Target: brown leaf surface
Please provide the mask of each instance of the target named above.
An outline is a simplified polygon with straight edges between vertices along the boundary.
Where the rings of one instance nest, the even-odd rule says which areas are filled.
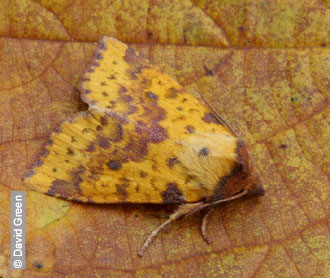
[[[326,277],[330,276],[329,195],[330,151],[329,147],[330,129],[329,93],[330,89],[330,24],[330,2],[326,0],[314,1],[196,1],[108,1],[0,0],[0,35],[0,189],[0,277],[285,277]],[[79,78],[89,62],[97,40],[104,33],[134,45],[193,94],[199,89],[248,144],[267,193],[263,198],[239,200],[220,206],[210,219],[209,232],[214,242],[209,247],[203,240],[200,233],[201,216],[196,215],[174,224],[154,241],[143,258],[137,256],[137,251],[149,233],[162,221],[152,215],[168,212],[167,208],[157,206],[115,205],[98,206],[65,201],[34,192],[27,191],[27,266],[25,271],[15,271],[10,269],[10,190],[25,190],[20,180],[37,154],[50,131],[62,120],[85,107],[75,87]]]

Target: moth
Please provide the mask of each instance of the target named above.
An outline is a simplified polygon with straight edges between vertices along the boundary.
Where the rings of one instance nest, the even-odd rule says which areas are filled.
[[[246,144],[236,136],[232,130],[204,99],[205,105],[182,88],[178,83],[155,67],[142,55],[118,40],[104,36],[100,41],[92,62],[81,79],[79,86],[82,100],[89,105],[88,110],[74,115],[60,124],[49,137],[38,159],[24,179],[25,183],[34,190],[53,196],[69,200],[102,204],[117,203],[145,203],[178,205],[177,210],[161,225],[151,233],[138,253],[141,257],[153,238],[165,227],[176,220],[195,213],[203,209],[248,195],[263,195],[264,191],[257,175],[253,170]],[[202,233],[205,239],[209,241],[206,229],[209,212],[203,218]]]

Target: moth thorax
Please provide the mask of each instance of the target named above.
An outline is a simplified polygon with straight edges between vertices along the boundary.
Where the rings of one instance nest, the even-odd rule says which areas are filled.
[[[237,157],[236,149],[237,145],[237,138],[227,134],[201,133],[197,133],[181,144],[184,146],[183,151],[180,155],[179,159],[187,170],[188,174],[199,184],[210,190],[210,194],[214,189],[215,185],[218,183],[219,179],[230,174],[234,167]]]

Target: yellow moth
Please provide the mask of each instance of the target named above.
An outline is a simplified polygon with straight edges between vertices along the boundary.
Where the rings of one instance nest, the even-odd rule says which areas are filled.
[[[39,158],[25,178],[25,182],[35,190],[54,196],[70,200],[103,204],[108,203],[133,203],[178,204],[178,208],[162,225],[152,232],[139,252],[141,256],[153,238],[166,226],[175,220],[212,206],[247,195],[263,195],[263,188],[249,161],[248,151],[245,145],[213,110],[188,93],[171,78],[149,63],[147,59],[125,44],[113,38],[103,37],[100,41],[94,59],[80,82],[81,97],[89,106],[87,111],[78,113],[65,121],[52,133]],[[206,231],[207,213],[202,223],[202,232],[205,239],[209,240]]]

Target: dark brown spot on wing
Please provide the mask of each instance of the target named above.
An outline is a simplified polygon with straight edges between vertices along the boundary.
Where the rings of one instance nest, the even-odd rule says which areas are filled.
[[[104,126],[108,124],[108,119],[105,117],[100,117],[101,124]]]
[[[174,158],[170,158],[167,163],[167,165],[170,166],[168,167],[172,169],[175,164],[179,163],[179,161],[177,157],[172,157]]]
[[[137,124],[136,128],[136,132],[142,136],[147,142],[155,143],[159,143],[163,141],[168,138],[167,132],[164,128],[157,124],[153,124],[149,126],[145,123],[142,121],[138,121]]]
[[[213,123],[220,124],[216,117],[211,113],[206,113],[202,119],[204,121],[208,123]]]
[[[127,112],[126,110],[125,114],[131,114],[137,111],[138,109],[134,104],[134,99],[129,93],[126,87],[123,86],[122,85],[118,91],[118,95],[120,100],[120,102],[127,104]],[[115,107],[115,103],[111,105],[111,106]],[[127,93],[129,94],[126,94]]]
[[[144,138],[135,134],[132,134],[134,135],[128,137],[125,145],[120,147],[116,147],[113,151],[102,155],[102,157],[100,158],[103,162],[103,164],[108,163],[108,160],[116,161],[121,163],[122,164],[131,161],[136,161],[134,162],[143,161],[145,158],[146,153],[147,155],[148,149],[148,141]]]
[[[128,91],[126,87],[123,86],[122,85],[118,91],[119,95],[121,93],[124,93]]]
[[[151,122],[155,124],[162,120],[164,120],[166,117],[166,112],[163,107],[158,106],[157,101],[147,101],[149,102],[142,101],[141,105],[143,108],[143,113],[141,116],[142,120],[148,123]],[[153,97],[153,100],[155,100],[155,97]]]
[[[209,153],[209,149],[205,147],[201,149],[200,149],[198,153],[198,155],[199,157],[204,156],[204,157],[208,155]]]
[[[142,171],[140,171],[140,177],[144,178],[148,176],[148,174],[146,172]]]
[[[166,185],[167,187],[166,191],[162,192],[162,198],[164,203],[168,204],[172,204],[177,203],[175,204],[184,203],[184,199],[182,195],[182,193],[178,188],[176,183],[169,183]]]
[[[71,156],[75,155],[74,154],[74,151],[70,148],[67,148],[67,154]]]
[[[129,103],[133,102],[133,99],[130,95],[122,94],[120,98],[121,98],[121,100],[125,103]]]
[[[175,98],[179,95],[178,94],[182,92],[182,91],[174,87],[172,87],[166,92],[165,97],[168,98]]]
[[[88,128],[83,128],[82,133],[84,134],[85,133],[89,133],[90,132]]]
[[[127,199],[128,195],[127,191],[126,190],[129,185],[129,183],[125,182],[122,184],[116,184],[116,186],[117,192],[120,197],[121,202],[122,201],[125,201]]]
[[[195,128],[193,126],[187,125],[189,126],[186,126],[187,131],[190,133],[194,133],[195,132]]]
[[[115,115],[108,115],[103,117],[103,121],[101,116],[100,122],[105,126],[108,125],[109,121],[110,116],[111,117],[111,121],[110,119],[111,125],[111,129],[114,131],[110,133],[108,132],[107,131],[107,127],[104,127],[100,126],[100,131],[104,131],[100,134],[105,135],[107,135],[104,137],[113,142],[120,142],[118,141],[122,140],[123,134],[123,129],[122,125],[125,121],[125,119],[120,117],[119,116],[114,114]]]
[[[83,181],[82,176],[86,169],[82,166],[80,167],[71,171],[70,180],[55,179],[52,183],[51,187],[48,191],[47,194],[54,196],[58,194],[63,198],[67,199],[73,197],[81,196],[82,192],[80,187],[80,183]]]
[[[104,137],[100,137],[97,139],[97,143],[99,147],[106,149],[110,147],[110,140],[108,138]]]
[[[121,162],[116,160],[110,160],[107,164],[107,165],[111,170],[115,170],[115,171],[120,169],[121,167]]]
[[[87,147],[86,151],[89,152],[94,152],[96,150],[95,147],[94,143],[92,143]]]
[[[110,102],[109,100],[109,104],[111,105],[105,107],[109,108],[107,109],[112,109],[116,107],[116,105],[115,101],[111,100]]]
[[[158,100],[158,96],[152,92],[150,91],[149,91],[145,93],[147,98],[157,101]]]

